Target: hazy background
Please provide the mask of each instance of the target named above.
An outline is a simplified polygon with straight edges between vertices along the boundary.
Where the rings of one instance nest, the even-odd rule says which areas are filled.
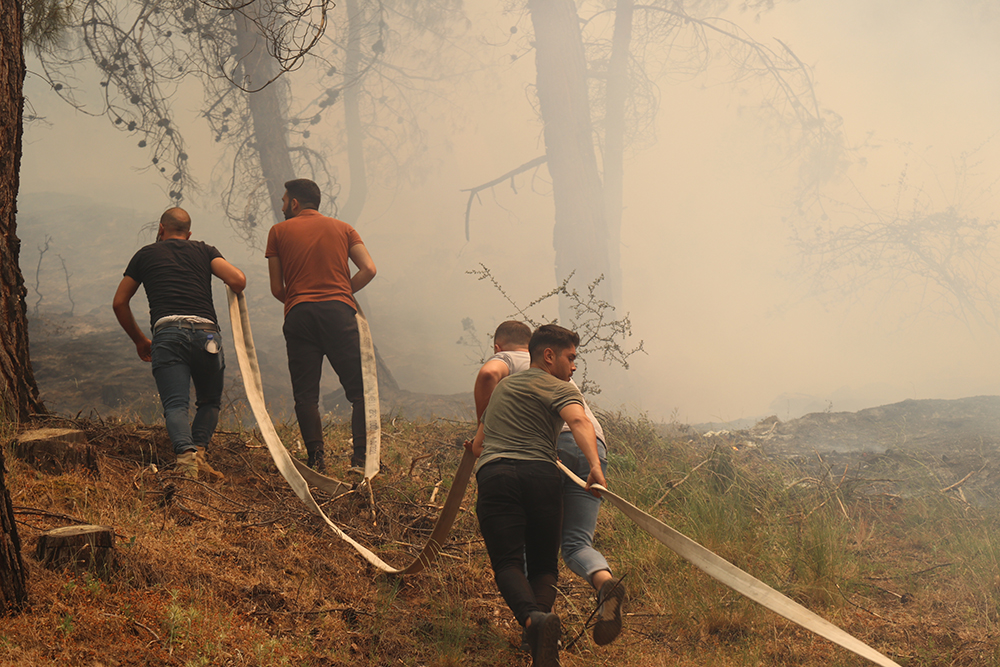
[[[818,410],[851,410],[911,398],[947,398],[1000,393],[1000,337],[992,330],[921,310],[921,291],[886,296],[883,289],[822,303],[806,294],[797,256],[790,243],[796,170],[783,157],[780,137],[762,120],[753,83],[731,86],[721,64],[698,77],[663,77],[655,144],[627,156],[622,230],[623,310],[631,315],[635,341],[644,340],[647,354],[635,356],[625,380],[609,382],[595,404],[691,423],[777,415],[783,419]],[[544,168],[486,193],[473,206],[469,241],[464,231],[465,189],[484,183],[543,153],[542,129],[527,91],[535,76],[532,53],[509,38],[511,25],[531,28],[526,16],[502,13],[492,2],[466,3],[470,24],[459,44],[461,67],[418,107],[428,150],[404,179],[377,179],[357,227],[378,266],[378,276],[364,291],[376,344],[404,390],[449,394],[471,390],[477,352],[458,343],[467,317],[486,335],[513,310],[493,288],[466,273],[483,263],[522,304],[554,287],[550,188]],[[724,14],[769,46],[778,37],[812,68],[821,104],[839,114],[859,161],[829,189],[832,197],[864,197],[878,207],[890,206],[905,168],[910,191],[921,191],[941,208],[956,203],[982,219],[996,216],[1000,113],[1000,19],[987,3],[859,0],[834,3],[806,0],[780,4],[760,17],[734,10]],[[61,253],[72,275],[78,314],[94,309],[111,319],[110,300],[131,254],[153,238],[138,231],[169,205],[163,182],[132,135],[114,130],[108,119],[75,112],[30,74],[25,87],[32,111],[46,120],[29,125],[25,134],[18,227],[30,310],[39,243],[53,237],[40,276],[47,289],[43,307],[68,309],[58,295],[64,276],[54,254]],[[213,244],[248,273],[254,332],[269,353],[281,356],[280,304],[269,296],[263,251],[245,248],[219,213],[219,190],[227,169],[199,116],[201,89],[192,82],[181,87],[174,108],[201,189],[182,204],[192,214],[194,237]],[[954,168],[963,153],[974,152],[973,166],[957,181]],[[308,89],[309,70],[293,74],[292,91]],[[320,124],[313,131],[319,141],[337,130]],[[130,340],[121,333],[122,354],[134,354]],[[141,324],[147,320],[140,298],[133,305]],[[346,159],[331,156],[346,181]],[[150,370],[136,359],[136,374]]]

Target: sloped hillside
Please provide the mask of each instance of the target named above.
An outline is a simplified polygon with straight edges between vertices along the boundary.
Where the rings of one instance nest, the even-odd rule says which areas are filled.
[[[209,456],[227,479],[216,486],[176,477],[163,428],[116,420],[79,421],[55,417],[47,425],[81,427],[96,450],[99,472],[43,473],[11,455],[14,429],[3,430],[10,488],[29,574],[30,610],[5,619],[0,634],[0,665],[401,665],[429,667],[531,664],[519,649],[520,633],[496,590],[474,516],[475,484],[468,489],[457,524],[436,566],[414,577],[388,577],[376,571],[304,509],[284,484],[252,429],[219,432]],[[882,464],[816,476],[740,436],[661,438],[642,417],[600,415],[611,445],[609,484],[629,500],[906,666],[1000,665],[997,515],[967,503],[953,490],[943,490],[918,462],[899,457],[891,493],[881,486],[888,477]],[[564,625],[562,665],[831,667],[867,664],[838,647],[817,638],[703,575],[613,510],[601,510],[597,543],[630,590],[624,634],[608,647],[595,647],[586,630],[594,602],[589,586],[563,569],[557,606]],[[472,424],[442,421],[414,422],[390,417],[383,422],[383,467],[371,490],[319,498],[332,519],[391,563],[407,563],[430,532]],[[110,573],[45,570],[31,555],[43,530],[81,522],[109,525],[115,529],[117,560]],[[327,432],[328,448],[346,453],[347,427],[336,423]],[[281,434],[296,456],[294,429],[280,426]],[[331,474],[345,479],[346,455]]]

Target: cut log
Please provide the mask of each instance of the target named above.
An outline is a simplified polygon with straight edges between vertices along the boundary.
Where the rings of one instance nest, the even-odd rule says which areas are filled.
[[[23,432],[16,439],[13,449],[13,454],[38,470],[53,474],[59,474],[74,468],[83,468],[95,473],[99,473],[96,454],[93,447],[89,444],[83,431],[77,429],[55,428],[43,428]]]
[[[70,567],[76,571],[92,571],[104,574],[113,563],[114,551],[114,531],[112,527],[95,525],[79,525],[59,528],[48,531],[39,536],[35,556],[48,569],[58,569]]]

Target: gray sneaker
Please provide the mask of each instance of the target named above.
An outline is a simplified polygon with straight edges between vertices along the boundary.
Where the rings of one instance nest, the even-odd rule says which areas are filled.
[[[620,634],[622,627],[622,605],[627,597],[623,583],[618,578],[613,578],[602,585],[597,597],[598,606],[597,619],[593,632],[593,637],[595,644],[603,646],[612,642]]]

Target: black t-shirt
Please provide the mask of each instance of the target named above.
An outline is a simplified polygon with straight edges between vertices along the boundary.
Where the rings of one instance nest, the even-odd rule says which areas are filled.
[[[206,318],[218,324],[212,297],[212,278],[211,263],[213,259],[222,257],[221,253],[214,247],[199,241],[168,239],[142,247],[131,259],[124,274],[144,286],[150,310],[151,326],[162,317],[178,315],[190,315]]]

